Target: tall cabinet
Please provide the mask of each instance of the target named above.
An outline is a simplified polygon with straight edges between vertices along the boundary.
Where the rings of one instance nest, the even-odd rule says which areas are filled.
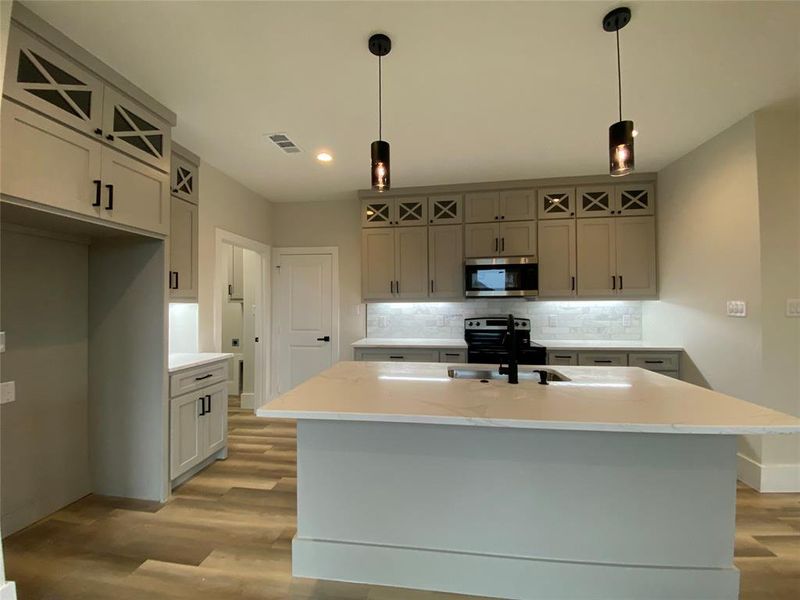
[[[199,173],[199,157],[173,142],[170,187],[171,196],[170,201],[171,212],[170,223],[170,265],[169,280],[170,300],[180,302],[196,302],[198,297],[198,259]]]

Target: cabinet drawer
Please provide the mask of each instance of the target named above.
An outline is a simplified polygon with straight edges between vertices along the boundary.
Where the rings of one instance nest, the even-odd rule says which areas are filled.
[[[655,371],[679,371],[679,355],[676,353],[638,353],[629,353],[629,365]]]
[[[357,350],[355,359],[363,361],[400,362],[439,362],[439,351],[435,349],[399,348],[397,349],[379,349]]]
[[[227,375],[228,359],[221,361],[173,373],[170,376],[170,396],[173,397],[216,384],[227,380]]]
[[[450,363],[466,363],[466,350],[455,350],[450,349],[446,350],[439,350],[439,362]]]
[[[554,351],[556,350],[547,352],[547,365],[578,365],[578,353],[569,351]]]
[[[580,352],[578,355],[578,364],[582,366],[626,366],[628,363],[628,358],[626,353],[616,352]]]

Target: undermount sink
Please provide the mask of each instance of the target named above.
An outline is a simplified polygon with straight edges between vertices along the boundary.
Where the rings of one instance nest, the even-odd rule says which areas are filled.
[[[456,367],[450,366],[447,371],[450,378],[457,379],[492,380],[503,380],[507,379],[507,375],[500,374],[498,369],[484,369],[464,367]],[[532,381],[539,381],[540,375],[532,369],[526,369],[520,366],[518,376],[519,380]],[[571,380],[558,372],[550,369],[539,367],[537,371],[547,371],[547,381],[554,382],[570,381]]]

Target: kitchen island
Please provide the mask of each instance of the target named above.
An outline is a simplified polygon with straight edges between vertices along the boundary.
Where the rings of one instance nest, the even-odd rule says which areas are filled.
[[[638,368],[566,367],[551,368],[561,380],[542,385],[522,373],[518,386],[499,379],[451,378],[447,364],[342,362],[257,410],[261,417],[297,419],[298,467],[298,524],[293,546],[293,575],[298,576],[521,599],[552,598],[737,598],[738,572],[733,565],[737,434],[800,433],[799,419]],[[476,365],[456,365],[467,378]]]

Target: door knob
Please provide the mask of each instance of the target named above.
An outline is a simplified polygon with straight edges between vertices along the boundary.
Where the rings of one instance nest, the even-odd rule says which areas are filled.
[[[326,336],[318,338],[317,339],[316,337],[317,341],[321,341],[328,342],[330,341],[330,336],[327,336],[326,334]]]

